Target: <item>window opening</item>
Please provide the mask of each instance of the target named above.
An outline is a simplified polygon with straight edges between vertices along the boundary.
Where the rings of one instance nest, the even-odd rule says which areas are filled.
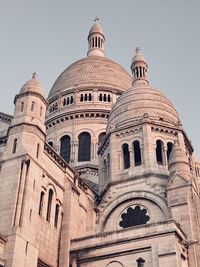
[[[130,154],[128,144],[124,144],[122,147],[123,153],[124,169],[128,169],[130,166]]]
[[[48,199],[47,214],[46,219],[49,223],[50,221],[51,211],[52,201],[53,195],[53,191],[51,188],[49,191]]]
[[[16,153],[17,145],[17,139],[14,139],[13,148],[12,152],[13,154]]]
[[[134,156],[135,166],[140,166],[141,164],[141,152],[140,145],[139,141],[135,141],[133,142]]]
[[[38,214],[41,215],[42,215],[43,206],[44,202],[43,204],[44,200],[44,195],[46,194],[42,191],[40,195],[39,209]]]
[[[59,210],[59,206],[60,205],[56,204],[55,211],[54,225],[55,228],[57,228],[58,222]]]
[[[24,102],[21,102],[21,107],[20,111],[23,112],[24,108]]]
[[[163,144],[162,141],[158,140],[156,142],[156,155],[157,163],[159,164],[163,164],[163,156],[162,152],[163,148]]]
[[[167,158],[169,162],[169,158],[173,147],[173,143],[169,142],[167,144]]]
[[[34,111],[34,107],[35,103],[33,100],[31,106],[31,111]]]
[[[67,162],[69,163],[70,159],[71,147],[71,138],[67,135],[65,136],[63,136],[60,141],[61,141],[61,145],[60,154],[63,159]]]
[[[79,140],[78,157],[78,161],[90,161],[90,155],[91,151],[90,153],[91,147],[91,137],[89,133],[85,132],[84,132],[79,135]]]

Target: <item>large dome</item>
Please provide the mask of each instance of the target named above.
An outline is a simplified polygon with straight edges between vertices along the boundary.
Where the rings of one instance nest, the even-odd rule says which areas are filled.
[[[174,125],[178,125],[179,121],[179,116],[172,103],[168,100],[164,94],[152,87],[147,84],[140,83],[134,85],[134,86],[122,94],[121,96],[113,107],[109,117],[108,128],[108,132],[110,129],[119,128],[131,125],[140,121],[144,118],[148,118],[154,121],[161,121],[170,124]]]
[[[50,97],[58,93],[66,91],[67,89],[71,89],[77,87],[91,86],[92,87],[97,86],[110,88],[111,87],[116,88],[121,90],[125,90],[131,87],[133,78],[128,73],[125,69],[115,62],[107,58],[103,57],[89,57],[81,59],[77,61],[64,70],[54,83],[52,89],[50,90],[49,97]]]

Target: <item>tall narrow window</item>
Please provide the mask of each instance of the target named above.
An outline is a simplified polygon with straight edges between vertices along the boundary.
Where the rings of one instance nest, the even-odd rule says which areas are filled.
[[[139,141],[135,141],[133,142],[134,156],[135,166],[137,166],[141,165],[141,152],[140,145]]]
[[[24,102],[21,102],[21,106],[20,111],[23,112],[24,108]]]
[[[35,102],[33,100],[31,106],[31,111],[34,111]]]
[[[108,102],[111,102],[111,98],[109,94],[108,97]]]
[[[163,142],[161,140],[157,140],[156,143],[156,155],[157,163],[159,164],[163,164]]]
[[[41,217],[43,208],[44,201],[44,197],[45,193],[42,191],[40,195],[39,209],[38,213]]]
[[[107,100],[106,94],[104,94],[103,99],[104,102],[108,101]]]
[[[40,108],[40,116],[42,116],[42,105]]]
[[[98,144],[99,146],[103,141],[104,136],[105,138],[106,133],[104,132],[103,131],[100,135],[99,133]]]
[[[124,144],[122,147],[123,153],[123,159],[124,165],[124,169],[128,169],[130,166],[130,154],[128,144]]]
[[[47,212],[46,219],[49,223],[50,222],[51,212],[52,201],[53,195],[53,191],[51,188],[49,191],[48,197],[48,201]]]
[[[83,102],[83,94],[81,94],[80,99],[81,102]]]
[[[93,100],[92,99],[92,96],[90,92],[89,94],[89,101]]]
[[[60,154],[63,159],[67,162],[71,161],[70,160],[71,146],[71,138],[67,135],[65,136],[63,136],[60,141],[61,141],[61,145]]]
[[[107,170],[106,159],[104,159],[103,164],[104,178],[104,183],[107,179]]]
[[[168,142],[167,145],[167,158],[169,162],[169,158],[172,150],[173,144],[174,143]]]
[[[54,223],[54,227],[57,228],[58,224],[59,210],[59,206],[60,205],[56,204],[55,211]]]
[[[70,99],[70,104],[73,104],[73,96],[71,96]]]
[[[90,153],[91,147],[91,137],[89,133],[85,132],[84,132],[79,135],[79,140],[78,157],[78,161],[90,161],[91,151]]]
[[[13,148],[12,152],[13,154],[16,153],[17,145],[17,139],[14,139]]]
[[[88,101],[88,96],[89,95],[85,94],[84,101]]]
[[[99,97],[99,101],[102,101],[102,94],[100,93]]]
[[[37,145],[36,158],[40,157],[39,156],[39,151],[40,145],[38,143]]]

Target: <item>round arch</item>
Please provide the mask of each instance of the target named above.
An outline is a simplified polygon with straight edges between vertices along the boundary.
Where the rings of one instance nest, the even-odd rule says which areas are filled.
[[[132,191],[123,194],[113,200],[102,212],[101,216],[98,221],[98,224],[97,231],[100,232],[104,231],[106,224],[112,213],[115,209],[123,203],[127,201],[138,199],[142,199],[150,201],[156,204],[158,208],[162,211],[163,215],[167,221],[170,217],[170,213],[166,202],[165,199],[151,192],[147,191]]]

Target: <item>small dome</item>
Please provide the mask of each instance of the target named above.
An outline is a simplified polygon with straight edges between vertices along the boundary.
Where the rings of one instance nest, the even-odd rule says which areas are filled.
[[[135,54],[132,60],[132,64],[138,62],[143,62],[147,64],[147,63],[142,53],[141,52],[139,47],[137,47],[135,53]]]
[[[94,33],[99,33],[103,35],[104,37],[104,33],[102,28],[98,22],[96,20],[95,22],[91,28],[89,32],[89,36],[90,35]]]
[[[122,90],[126,90],[131,87],[132,82],[132,78],[130,74],[121,66],[115,62],[107,58],[103,57],[88,57],[79,60],[74,63],[64,70],[54,83],[52,88],[49,94],[49,98],[50,97],[58,93],[66,91],[68,89],[73,89],[77,87],[91,86],[91,88],[96,87],[111,87]]]
[[[155,121],[162,121],[166,123],[170,124],[174,126],[178,124],[179,120],[179,116],[172,103],[168,100],[164,94],[152,87],[147,84],[134,84],[134,86],[122,94],[116,103],[113,107],[109,118],[107,131],[114,128],[120,128],[125,126],[129,126],[140,121],[144,118],[148,118]]]
[[[20,91],[20,94],[27,92],[33,92],[38,93],[42,95],[44,98],[45,93],[44,95],[44,90],[41,85],[38,79],[37,78],[36,74],[35,72],[32,76],[32,79],[31,79],[25,83],[22,87]]]

